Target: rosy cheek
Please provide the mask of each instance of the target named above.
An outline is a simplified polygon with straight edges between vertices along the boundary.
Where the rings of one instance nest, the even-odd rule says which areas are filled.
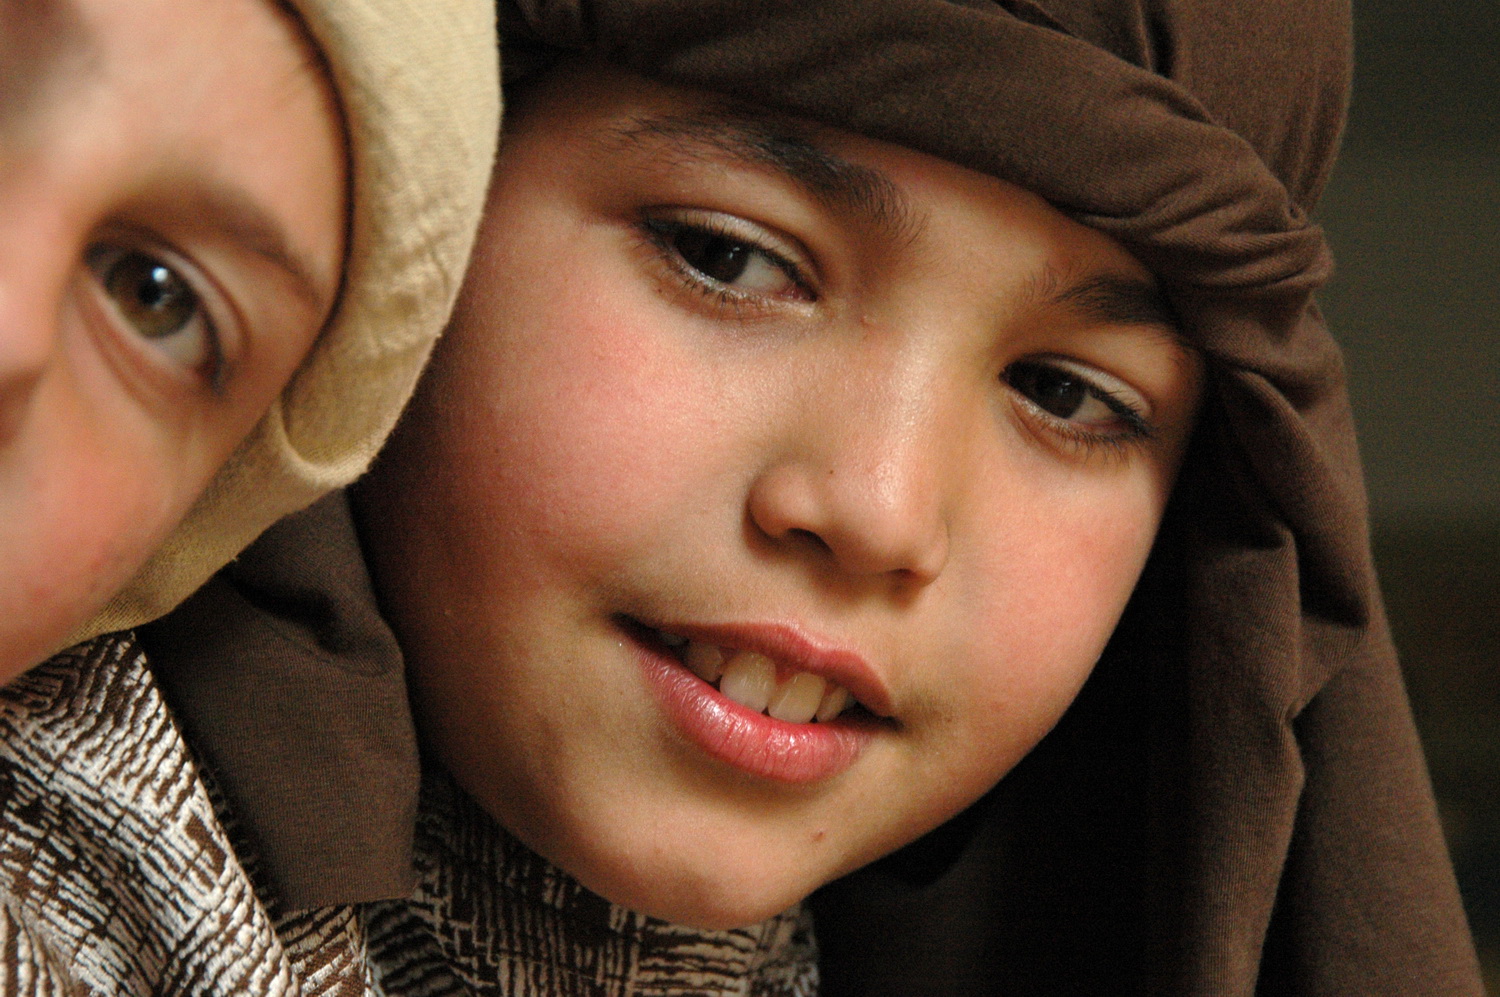
[[[0,532],[0,572],[10,584],[0,585],[0,600],[9,619],[26,621],[21,641],[28,664],[62,642],[133,575],[181,514],[168,500],[172,494],[164,465],[141,460],[109,459],[95,451],[78,460],[52,461],[36,478],[36,486],[5,497],[3,508],[12,522]],[[73,456],[87,448],[75,447]]]
[[[503,442],[505,485],[553,535],[593,538],[592,543],[628,543],[630,522],[651,522],[659,511],[680,510],[691,497],[691,480],[717,448],[704,445],[723,435],[722,414],[715,409],[703,376],[660,327],[642,328],[640,321],[601,322],[598,314],[568,309],[540,318],[551,333],[524,362],[524,383],[504,399],[482,436]]]
[[[968,674],[959,681],[966,686],[977,737],[1026,749],[1055,723],[1087,678],[1114,629],[1137,580],[1154,535],[1156,520],[1155,501],[1123,490],[1110,501],[1092,504],[1079,515],[1058,514],[1046,527],[1031,519],[1028,530],[1012,523],[1014,540],[997,546],[982,567],[989,581],[970,585],[971,592],[989,591],[989,598],[975,603],[968,631],[977,637],[959,657],[972,663]],[[1067,513],[1066,507],[1054,506],[1053,512]]]

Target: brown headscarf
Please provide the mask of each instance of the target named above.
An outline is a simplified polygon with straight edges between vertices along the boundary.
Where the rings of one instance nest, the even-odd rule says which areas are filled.
[[[510,0],[500,5],[509,66],[523,69],[562,51],[583,51],[665,83],[703,88],[928,152],[1026,187],[1123,244],[1155,273],[1212,372],[1205,414],[1151,562],[1115,639],[1080,699],[1055,732],[982,803],[916,845],[819,893],[815,903],[828,994],[1476,994],[1482,991],[1388,633],[1368,549],[1363,489],[1339,354],[1310,295],[1330,274],[1329,250],[1307,215],[1328,176],[1344,115],[1350,60],[1348,9],[1339,0]]]

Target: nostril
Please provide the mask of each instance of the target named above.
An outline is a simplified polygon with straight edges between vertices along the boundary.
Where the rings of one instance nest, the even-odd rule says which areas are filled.
[[[38,385],[42,380],[48,364],[47,343],[18,337],[14,337],[0,344],[0,443],[8,441],[13,437],[29,409]]]
[[[794,528],[788,531],[787,535],[823,554],[832,554],[832,548],[821,536],[811,530],[800,528]]]
[[[31,388],[38,378],[0,378],[0,447],[5,446],[16,436],[27,414],[32,396]]]

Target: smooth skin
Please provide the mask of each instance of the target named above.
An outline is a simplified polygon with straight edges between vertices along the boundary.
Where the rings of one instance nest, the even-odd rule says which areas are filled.
[[[341,119],[323,69],[294,18],[269,0],[46,0],[36,4],[5,0],[0,24],[3,106],[0,116],[0,681],[7,681],[56,650],[130,579],[177,523],[289,379],[331,311],[342,269],[347,208],[345,148]]]
[[[454,321],[392,445],[356,497],[379,592],[408,656],[424,740],[460,783],[511,832],[608,899],[657,916],[710,928],[755,922],[934,827],[987,791],[1057,722],[1100,656],[1145,562],[1196,412],[1201,364],[1176,334],[1144,268],[1118,245],[1010,184],[898,146],[756,113],[605,69],[566,65],[513,106],[477,255]],[[671,722],[643,674],[634,625],[665,627],[780,626],[861,658],[890,696],[890,714],[846,771],[801,785],[752,775],[703,752]]]

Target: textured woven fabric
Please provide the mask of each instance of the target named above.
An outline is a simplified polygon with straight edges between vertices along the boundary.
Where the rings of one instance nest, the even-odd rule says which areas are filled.
[[[808,916],[799,908],[747,929],[709,933],[680,928],[612,906],[518,844],[438,775],[426,782],[416,838],[418,888],[406,899],[288,911],[280,903],[215,786],[195,762],[133,638],[109,635],[51,660],[0,691],[0,994],[279,995],[389,995],[393,997],[488,994],[522,997],[663,997],[667,995],[811,997],[818,984]]]

